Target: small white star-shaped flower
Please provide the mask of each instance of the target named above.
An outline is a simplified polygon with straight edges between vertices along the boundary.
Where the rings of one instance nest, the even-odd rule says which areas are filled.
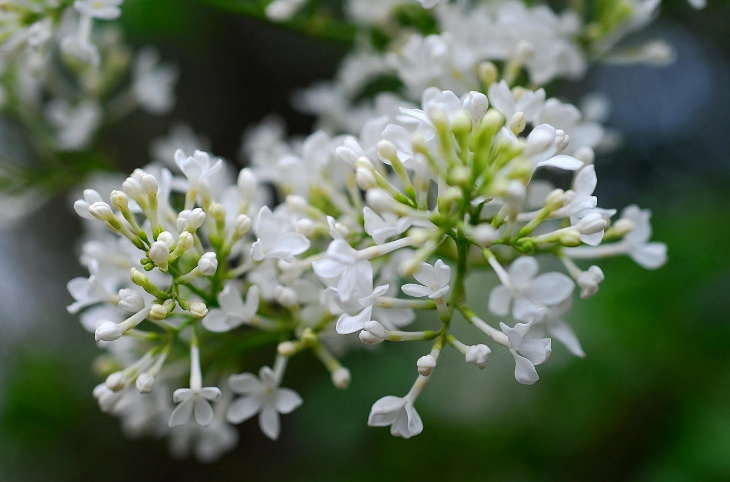
[[[450,289],[449,284],[451,272],[451,268],[439,259],[432,266],[427,263],[422,263],[420,267],[413,276],[420,284],[407,284],[402,286],[402,291],[410,296],[419,297],[427,297],[434,299],[444,296]]]

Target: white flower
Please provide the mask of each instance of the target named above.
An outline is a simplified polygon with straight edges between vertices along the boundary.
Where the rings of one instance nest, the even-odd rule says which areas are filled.
[[[348,302],[355,288],[359,275],[357,267],[358,263],[357,255],[357,251],[342,239],[334,239],[329,245],[326,252],[327,257],[321,260],[315,261],[312,266],[314,272],[326,282],[336,283],[340,299],[344,302]],[[372,273],[370,279],[372,283]]]
[[[524,384],[531,385],[540,379],[534,366],[544,363],[549,357],[551,353],[551,341],[549,338],[535,339],[525,339],[532,326],[532,323],[517,323],[513,329],[501,322],[500,327],[503,333],[508,336],[509,344],[509,349],[515,360],[515,377],[518,382]]]
[[[294,256],[301,254],[308,250],[310,246],[310,241],[302,234],[289,230],[278,221],[268,206],[263,206],[259,212],[255,230],[258,237],[257,241],[252,244],[251,251],[251,256],[254,261],[261,261],[265,258],[276,258],[281,259],[286,262],[292,262]]]
[[[278,438],[280,431],[280,425],[279,414],[287,414],[299,407],[302,403],[301,397],[293,390],[286,388],[279,388],[279,383],[273,371],[268,367],[261,367],[258,378],[250,373],[246,373],[231,376],[228,382],[231,389],[236,393],[243,395],[232,402],[229,407],[226,416],[229,422],[237,424],[249,419],[255,414],[259,413],[259,424],[263,433],[274,441]]]
[[[512,315],[516,320],[531,321],[543,306],[552,306],[564,300],[571,295],[574,288],[573,281],[564,274],[556,272],[547,273],[537,276],[539,265],[536,259],[532,257],[520,257],[510,265],[508,273],[508,280],[503,280],[503,285],[495,287],[490,294],[489,301],[489,310],[497,316],[506,316],[510,311],[510,305],[512,305]]]
[[[665,243],[657,242],[649,242],[652,235],[652,230],[650,222],[651,215],[651,211],[647,209],[643,210],[636,205],[630,205],[623,210],[621,214],[621,218],[630,220],[634,222],[634,229],[626,235],[622,241],[618,243],[635,262],[647,269],[656,269],[664,265],[667,259],[667,247]]]
[[[491,105],[503,115],[508,122],[517,112],[522,112],[528,121],[533,121],[542,109],[546,96],[544,89],[540,89],[536,91],[525,90],[520,97],[516,100],[514,94],[509,88],[508,84],[503,80],[498,83],[493,83],[489,88],[488,95]]]
[[[371,409],[368,420],[368,425],[376,427],[383,426],[391,426],[391,435],[402,437],[406,439],[421,433],[423,429],[423,423],[413,404],[413,401],[408,397],[404,397],[386,396],[375,402]]]
[[[56,144],[59,149],[68,151],[79,150],[87,147],[100,124],[102,120],[102,109],[96,101],[89,99],[82,100],[78,105],[74,106],[64,99],[54,99],[46,105],[45,114],[50,124],[56,128]]]
[[[89,17],[107,20],[116,20],[121,14],[121,10],[119,7],[124,0],[76,0],[74,3],[74,8],[82,14]]]
[[[465,359],[467,363],[475,365],[481,369],[485,368],[487,363],[489,354],[491,353],[491,349],[487,346],[483,344],[478,344],[469,347],[465,355]]]
[[[600,267],[593,265],[587,270],[581,273],[578,277],[576,281],[581,289],[580,296],[583,299],[587,299],[594,296],[598,293],[600,283],[604,281],[605,277],[603,272]]]
[[[209,402],[215,402],[221,397],[221,391],[216,387],[205,387],[197,389],[187,388],[176,389],[173,395],[174,402],[179,404],[172,413],[169,420],[169,426],[174,427],[185,424],[193,417],[196,423],[204,428],[210,425],[213,420],[213,410]]]
[[[203,320],[203,326],[210,331],[217,332],[225,332],[247,323],[253,318],[258,310],[259,304],[260,290],[257,285],[252,285],[248,290],[246,294],[246,304],[242,301],[241,293],[234,283],[227,283],[224,288],[217,297],[220,308],[212,308]]]
[[[423,297],[427,296],[432,299],[435,299],[446,295],[450,289],[449,284],[451,272],[451,268],[439,259],[432,265],[423,262],[420,267],[413,276],[421,284],[407,284],[402,286],[402,291],[410,296],[419,297]]]
[[[563,319],[565,314],[569,311],[572,304],[572,298],[568,298],[560,303],[544,310],[536,321],[533,329],[546,328],[550,336],[558,340],[574,355],[583,358],[585,354],[575,333],[569,324]]]
[[[67,289],[74,299],[76,301],[67,307],[68,312],[72,314],[78,313],[82,309],[93,304],[104,302],[109,302],[116,303],[117,298],[107,280],[100,278],[98,263],[93,261],[89,263],[89,270],[90,274],[89,278],[78,277],[71,280],[67,283]]]
[[[380,215],[376,213],[368,207],[364,207],[363,211],[364,217],[364,224],[365,232],[372,237],[376,244],[380,245],[384,243],[390,238],[401,234],[408,230],[414,224],[413,219],[406,217],[400,217],[394,213],[384,212]]]
[[[196,187],[207,185],[208,180],[215,174],[223,168],[222,160],[218,159],[215,163],[211,164],[211,160],[210,156],[207,152],[196,150],[192,156],[187,156],[183,151],[178,149],[175,153],[175,161],[179,169],[186,177],[191,185]]]
[[[159,54],[154,48],[146,47],[137,54],[134,65],[132,89],[137,100],[142,108],[153,114],[164,114],[171,110],[175,102],[174,89],[178,76],[178,70],[174,65],[168,64],[162,65],[159,61]]]
[[[354,266],[351,272],[354,284],[351,296],[345,301],[339,296],[337,303],[344,313],[339,318],[336,324],[336,331],[340,334],[347,334],[362,330],[367,322],[376,319],[388,329],[406,325],[415,319],[415,312],[411,309],[389,309],[373,306],[377,299],[387,293],[389,288],[389,284],[374,286],[372,265],[367,261],[361,261]],[[330,290],[339,291],[336,289],[330,288]]]
[[[593,194],[597,185],[597,179],[594,165],[588,165],[581,169],[576,176],[573,185],[573,190],[566,193],[567,201],[562,208],[553,213],[553,217],[573,216],[585,210],[595,209],[597,205],[597,199]]]
[[[84,219],[88,219],[92,220],[96,219],[89,211],[89,207],[93,204],[97,202],[103,202],[103,198],[101,196],[96,190],[92,189],[85,189],[83,192],[83,199],[80,199],[74,202],[74,209],[77,214]]]

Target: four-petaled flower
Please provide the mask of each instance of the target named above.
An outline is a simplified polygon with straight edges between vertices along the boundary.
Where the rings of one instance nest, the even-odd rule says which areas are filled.
[[[508,273],[508,280],[503,280],[503,285],[495,287],[490,294],[488,306],[491,312],[499,316],[506,316],[510,311],[510,305],[512,305],[512,315],[516,320],[531,321],[542,307],[555,305],[570,296],[574,288],[574,282],[564,274],[556,272],[547,273],[536,276],[540,266],[534,257],[520,257],[510,265]]]
[[[222,160],[217,159],[215,163],[211,163],[210,155],[206,152],[198,150],[195,151],[192,156],[187,156],[182,150],[178,149],[175,153],[175,161],[179,169],[186,177],[191,186],[199,187],[205,185],[210,177],[222,169]]]
[[[532,323],[517,323],[513,329],[501,322],[500,327],[502,331],[507,337],[509,341],[509,349],[515,360],[515,377],[518,382],[527,385],[532,385],[540,379],[534,366],[544,363],[549,357],[551,353],[551,342],[550,338],[530,339],[527,338],[529,332],[533,325]]]
[[[243,324],[250,322],[258,310],[261,291],[257,285],[250,286],[246,294],[246,302],[244,303],[241,297],[241,293],[236,285],[232,283],[227,283],[222,291],[217,297],[220,308],[216,308],[210,309],[207,315],[203,320],[203,326],[210,331],[215,332],[225,332],[235,328]]]
[[[231,389],[236,393],[243,395],[230,403],[226,416],[228,421],[235,424],[241,423],[258,413],[260,427],[263,433],[274,441],[278,438],[280,431],[280,425],[279,414],[287,414],[299,407],[302,403],[301,397],[293,390],[286,388],[280,388],[278,381],[273,371],[268,367],[262,367],[258,378],[250,372],[231,376],[228,382]]]
[[[434,299],[444,296],[449,290],[449,284],[451,272],[451,268],[439,259],[432,266],[427,263],[422,263],[420,267],[413,276],[421,284],[407,284],[402,286],[402,291],[410,296],[419,297],[427,297]]]
[[[371,409],[368,420],[368,425],[375,427],[386,426],[391,426],[390,431],[392,435],[402,437],[406,439],[421,433],[423,429],[423,423],[413,404],[412,400],[408,397],[404,397],[386,396],[375,402]]]
[[[190,420],[192,416],[197,424],[204,427],[208,426],[213,420],[213,410],[210,403],[215,402],[221,397],[221,391],[216,387],[204,387],[199,389],[187,388],[176,389],[173,395],[173,400],[179,404],[172,413],[169,420],[169,426],[174,427],[185,424]]]
[[[276,258],[281,259],[286,262],[292,262],[294,256],[304,253],[310,246],[310,242],[303,234],[288,230],[280,224],[272,212],[269,207],[265,206],[260,209],[255,229],[255,231],[258,236],[257,241],[253,243],[250,254],[254,261],[261,261],[265,258]]]

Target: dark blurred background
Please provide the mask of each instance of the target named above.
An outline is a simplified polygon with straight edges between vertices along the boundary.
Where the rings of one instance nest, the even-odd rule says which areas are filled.
[[[730,2],[717,0],[704,11],[692,11],[683,0],[665,0],[661,18],[633,41],[660,36],[676,46],[677,62],[668,68],[595,66],[583,83],[562,85],[560,95],[577,102],[585,91],[601,90],[614,101],[609,125],[623,132],[623,148],[597,161],[601,206],[621,208],[634,202],[653,211],[654,238],[669,244],[669,264],[655,272],[645,271],[626,258],[600,262],[607,278],[596,298],[577,304],[569,317],[588,355],[584,360],[572,358],[556,345],[550,362],[540,368],[541,381],[530,388],[514,383],[510,355],[496,352],[483,372],[466,365],[449,350],[418,405],[426,430],[412,440],[393,439],[386,430],[366,427],[367,414],[373,401],[385,395],[405,393],[415,376],[414,363],[424,347],[382,346],[377,355],[357,350],[344,359],[354,376],[348,391],[337,391],[309,353],[301,356],[287,374],[286,384],[303,394],[305,405],[283,419],[282,438],[275,444],[262,435],[254,421],[242,424],[240,446],[211,466],[169,457],[164,440],[126,440],[116,419],[100,413],[90,392],[98,381],[90,368],[98,350],[75,316],[66,314],[66,280],[85,274],[75,259],[80,226],[66,198],[58,198],[14,230],[0,234],[0,481],[19,482],[202,480],[398,480],[723,482],[730,480],[730,253],[722,244],[730,239],[730,154],[727,117],[730,110]],[[177,108],[161,119],[138,114],[106,133],[101,145],[124,173],[149,162],[148,141],[167,133],[173,121],[184,120],[211,139],[214,152],[235,162],[243,129],[273,112],[283,115],[292,134],[307,134],[313,121],[290,108],[291,93],[317,80],[330,78],[347,46],[308,38],[275,27],[228,15],[192,1],[169,0],[127,1],[121,23],[132,46],[157,45],[165,58],[177,60],[181,69]],[[477,279],[471,284],[472,296],[485,296],[490,285]]]

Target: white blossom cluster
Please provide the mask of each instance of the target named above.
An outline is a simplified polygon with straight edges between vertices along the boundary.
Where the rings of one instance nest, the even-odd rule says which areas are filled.
[[[492,349],[505,348],[514,356],[516,381],[531,385],[539,379],[536,367],[549,359],[554,337],[575,355],[584,356],[578,339],[564,319],[577,289],[582,299],[596,295],[605,275],[597,265],[582,269],[574,261],[626,254],[648,269],[658,268],[666,261],[666,245],[651,242],[650,214],[632,205],[621,213],[599,207],[595,194],[596,176],[591,147],[572,150],[569,134],[544,121],[553,104],[542,89],[511,88],[504,79],[493,81],[486,94],[474,91],[459,97],[451,91],[426,88],[420,109],[407,105],[370,137],[331,136],[319,130],[300,143],[285,143],[281,126],[272,120],[247,135],[246,150],[253,164],[234,175],[229,164],[203,151],[175,151],[173,171],[154,165],[135,172],[106,198],[89,189],[74,207],[80,216],[107,226],[84,244],[81,260],[91,275],[68,282],[74,300],[68,311],[82,313],[82,323],[109,353],[98,364],[108,378],[93,391],[103,410],[119,415],[129,433],[169,434],[174,451],[193,451],[207,461],[235,446],[237,435],[232,426],[257,416],[262,432],[274,440],[280,434],[280,416],[296,409],[303,401],[297,393],[282,386],[287,364],[301,352],[311,349],[329,372],[335,387],[346,389],[352,376],[339,360],[356,333],[362,343],[421,341],[431,345],[415,363],[416,382],[404,397],[388,396],[374,402],[368,421],[371,426],[389,426],[392,434],[409,438],[424,428],[414,404],[437,369],[441,351],[452,348],[463,354],[465,362],[485,369]],[[496,323],[481,320],[473,311],[482,301],[465,299],[470,273],[485,269],[494,271],[499,282],[486,303]],[[255,374],[241,371],[241,353],[265,343],[278,344],[275,361]],[[547,189],[535,176],[545,169],[568,171],[573,179],[566,189]],[[419,310],[433,310],[440,315],[435,325],[421,331],[407,330]],[[483,340],[469,345],[450,333],[454,323],[470,323]],[[541,271],[541,258],[559,258],[566,272]],[[274,185],[284,202],[270,209],[267,183]]]
[[[135,54],[125,45],[119,28],[108,21],[120,18],[123,0],[15,0],[0,2],[0,113],[14,120],[33,136],[37,148],[33,155],[50,166],[62,164],[68,153],[78,154],[89,150],[102,127],[117,122],[139,108],[150,114],[159,115],[169,112],[175,105],[174,89],[178,76],[177,66],[161,62],[156,50],[151,47],[144,48]],[[47,196],[35,195],[27,199],[20,193],[2,200],[4,218],[19,218],[39,205]],[[22,164],[15,162],[6,167],[4,158],[0,166],[0,175],[4,180],[22,184],[22,179],[16,179],[10,174],[22,168]],[[12,202],[15,197],[22,202]]]

